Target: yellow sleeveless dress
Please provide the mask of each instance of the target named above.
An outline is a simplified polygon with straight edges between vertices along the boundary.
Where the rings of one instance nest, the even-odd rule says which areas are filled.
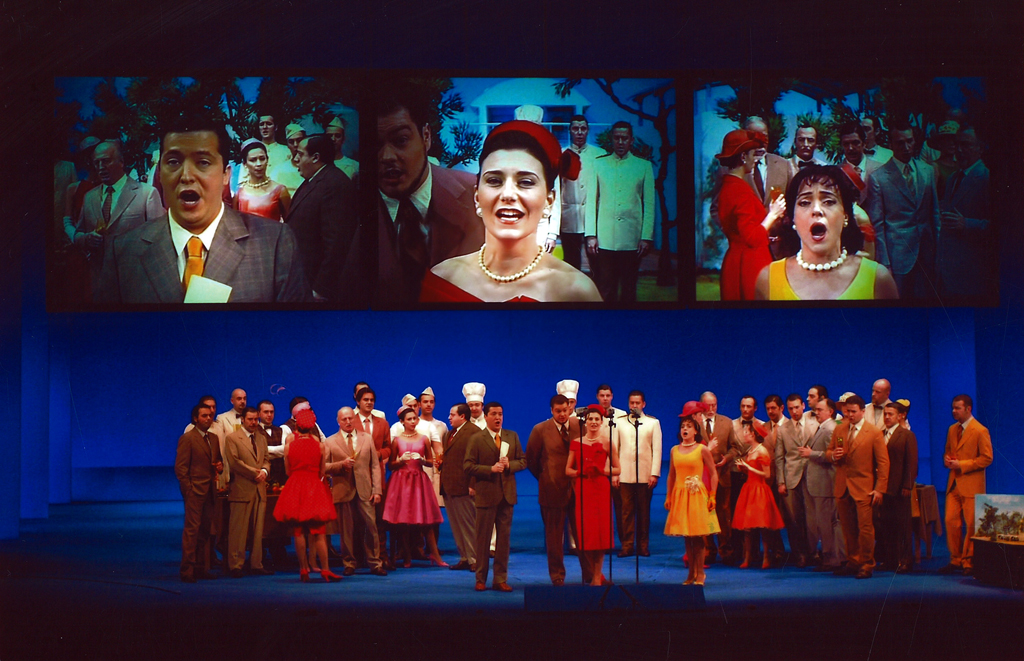
[[[683,454],[677,445],[671,452],[671,460],[675,473],[675,477],[672,491],[669,495],[669,510],[664,531],[666,536],[702,536],[720,533],[717,514],[714,510],[708,511],[708,493],[702,478],[704,469],[702,454],[699,448]]]
[[[875,282],[878,264],[866,258],[861,258],[861,262],[856,276],[849,286],[836,300],[874,300]],[[773,261],[769,266],[769,300],[801,300],[791,287],[786,274],[786,259]]]

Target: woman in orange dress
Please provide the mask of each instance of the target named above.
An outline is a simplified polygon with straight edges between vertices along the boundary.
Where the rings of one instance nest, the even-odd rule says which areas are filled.
[[[284,185],[272,180],[267,176],[268,156],[265,145],[257,139],[249,139],[242,146],[242,159],[248,174],[247,179],[240,184],[235,196],[233,206],[237,211],[263,217],[272,220],[283,222],[289,210],[291,199],[287,189]]]
[[[774,495],[765,480],[770,476],[771,458],[763,443],[768,431],[756,422],[744,428],[744,440],[751,448],[746,457],[735,460],[741,469],[748,471],[748,477],[742,488],[736,503],[732,525],[733,529],[746,531],[744,538],[744,560],[739,568],[747,568],[751,565],[755,541],[761,529],[782,530],[784,523],[775,501]],[[762,569],[770,568],[769,548],[765,545]]]
[[[575,520],[579,538],[577,548],[584,580],[594,587],[607,584],[602,569],[606,550],[613,548],[610,477],[621,473],[617,454],[606,436],[601,433],[602,423],[606,413],[601,405],[591,404],[588,408],[585,420],[586,430],[584,437],[571,442],[567,460],[566,475],[572,478],[575,498]]]
[[[329,570],[326,537],[326,522],[337,518],[332,497],[322,481],[325,471],[325,459],[319,438],[314,435],[316,417],[311,409],[303,409],[296,414],[296,432],[291,438],[284,450],[284,461],[288,479],[280,495],[274,510],[274,517],[279,521],[289,523],[294,527],[294,542],[300,566],[300,577],[303,582],[308,582],[310,569],[306,549],[306,534],[312,537],[319,563],[321,577],[327,582],[340,580],[340,576]]]

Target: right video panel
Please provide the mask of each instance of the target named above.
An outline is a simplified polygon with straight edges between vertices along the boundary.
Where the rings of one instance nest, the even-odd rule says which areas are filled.
[[[912,77],[861,79],[802,78],[748,74],[704,77],[694,86],[694,176],[695,300],[701,302],[790,301],[874,301],[912,305],[995,305],[998,301],[998,228],[991,209],[987,150],[990,140],[986,80],[980,77]]]

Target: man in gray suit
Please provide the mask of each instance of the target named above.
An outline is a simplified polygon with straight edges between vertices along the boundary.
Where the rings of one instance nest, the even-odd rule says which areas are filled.
[[[150,185],[136,181],[127,175],[119,146],[114,140],[98,143],[93,154],[93,165],[101,184],[88,192],[84,198],[81,212],[73,225],[65,225],[65,231],[76,250],[84,254],[89,263],[94,299],[96,298],[106,239],[121,235],[150,221],[160,218],[164,212],[158,192]]]
[[[820,539],[821,545],[822,564],[815,571],[833,571],[845,563],[845,547],[837,516],[834,492],[835,466],[825,457],[835,426],[835,403],[827,397],[816,402],[814,413],[819,426],[806,445],[797,449],[798,455],[807,460],[806,471],[806,482],[809,498],[806,504],[809,548],[814,552]]]
[[[989,170],[981,159],[983,145],[972,125],[960,126],[955,141],[957,170],[946,183],[945,191],[940,191],[942,198],[938,261],[940,288],[944,295],[982,297],[995,293],[997,283],[995,267],[998,263],[997,250],[992,244],[990,193],[989,188]]]
[[[778,427],[774,459],[776,464],[778,489],[782,501],[791,548],[797,556],[797,566],[802,568],[810,561],[813,551],[809,543],[807,514],[811,500],[806,477],[808,458],[800,455],[799,449],[805,447],[818,428],[816,419],[812,424],[803,421],[804,405],[801,395],[793,393],[787,397],[786,404],[790,417]]]
[[[493,590],[510,593],[512,589],[507,583],[507,569],[510,547],[510,535],[514,506],[517,502],[517,495],[515,473],[526,468],[526,460],[517,433],[502,429],[503,409],[499,402],[489,402],[483,407],[487,427],[470,437],[463,465],[465,472],[475,480],[476,530],[476,591],[486,590],[486,582],[489,569],[489,554],[491,531],[495,528],[497,533],[494,561]]]
[[[901,299],[931,299],[936,295],[935,280],[936,238],[939,226],[939,207],[934,168],[914,158],[916,143],[913,128],[905,123],[895,123],[890,133],[893,156],[889,162],[875,170],[868,181],[864,209],[870,218],[876,234],[876,261],[890,270],[896,282]]]
[[[221,195],[228,177],[226,166],[229,141],[223,127],[213,122],[183,119],[163,132],[161,143],[160,180],[168,206],[166,215],[106,242],[104,260],[95,297],[101,302],[134,304],[183,303],[191,277],[198,275],[230,287],[228,302],[303,302],[312,298],[301,263],[296,253],[296,239],[290,228],[282,224],[246,214],[240,214],[224,206]]]
[[[373,575],[386,576],[379,553],[379,538],[376,526],[375,507],[382,498],[382,479],[378,455],[371,435],[355,429],[355,413],[351,407],[342,407],[337,414],[339,432],[328,437],[324,443],[327,455],[325,472],[332,477],[332,494],[341,528],[342,556],[344,566],[343,576],[354,575],[357,563],[354,551],[354,536],[356,516],[362,520],[364,529],[363,542],[365,557]]]
[[[252,548],[249,561],[251,574],[268,575],[274,572],[262,567],[262,542],[266,501],[266,483],[270,468],[265,436],[257,433],[259,424],[258,411],[248,406],[244,411],[242,427],[228,436],[225,445],[225,457],[231,468],[231,478],[228,497],[230,509],[228,544],[228,564],[231,577],[240,579],[244,574],[243,570],[247,540],[251,540]]]

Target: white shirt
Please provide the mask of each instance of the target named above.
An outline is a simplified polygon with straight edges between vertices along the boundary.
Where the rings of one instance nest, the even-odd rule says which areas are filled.
[[[889,149],[876,144],[876,146],[869,149],[874,153],[869,153],[868,147],[865,150],[865,155],[882,164],[887,163],[893,156],[893,152]]]
[[[429,233],[429,228],[426,223],[426,218],[431,199],[432,187],[432,171],[428,163],[426,172],[427,176],[423,182],[409,197],[410,201],[419,213],[421,218],[420,224],[421,230],[426,237]],[[393,223],[396,219],[400,203],[399,199],[390,197],[381,192],[380,193]]]
[[[220,210],[215,218],[202,233],[195,235],[177,223],[169,209],[168,214],[170,231],[173,245],[177,254],[177,263],[179,279],[183,279],[187,260],[187,254],[186,249],[188,241],[194,236],[198,236],[203,244],[202,257],[205,263],[215,234],[223,215],[224,209],[223,201],[221,203]]]
[[[486,429],[486,422],[485,418],[482,414],[479,418],[471,418],[469,421],[481,429]]]

